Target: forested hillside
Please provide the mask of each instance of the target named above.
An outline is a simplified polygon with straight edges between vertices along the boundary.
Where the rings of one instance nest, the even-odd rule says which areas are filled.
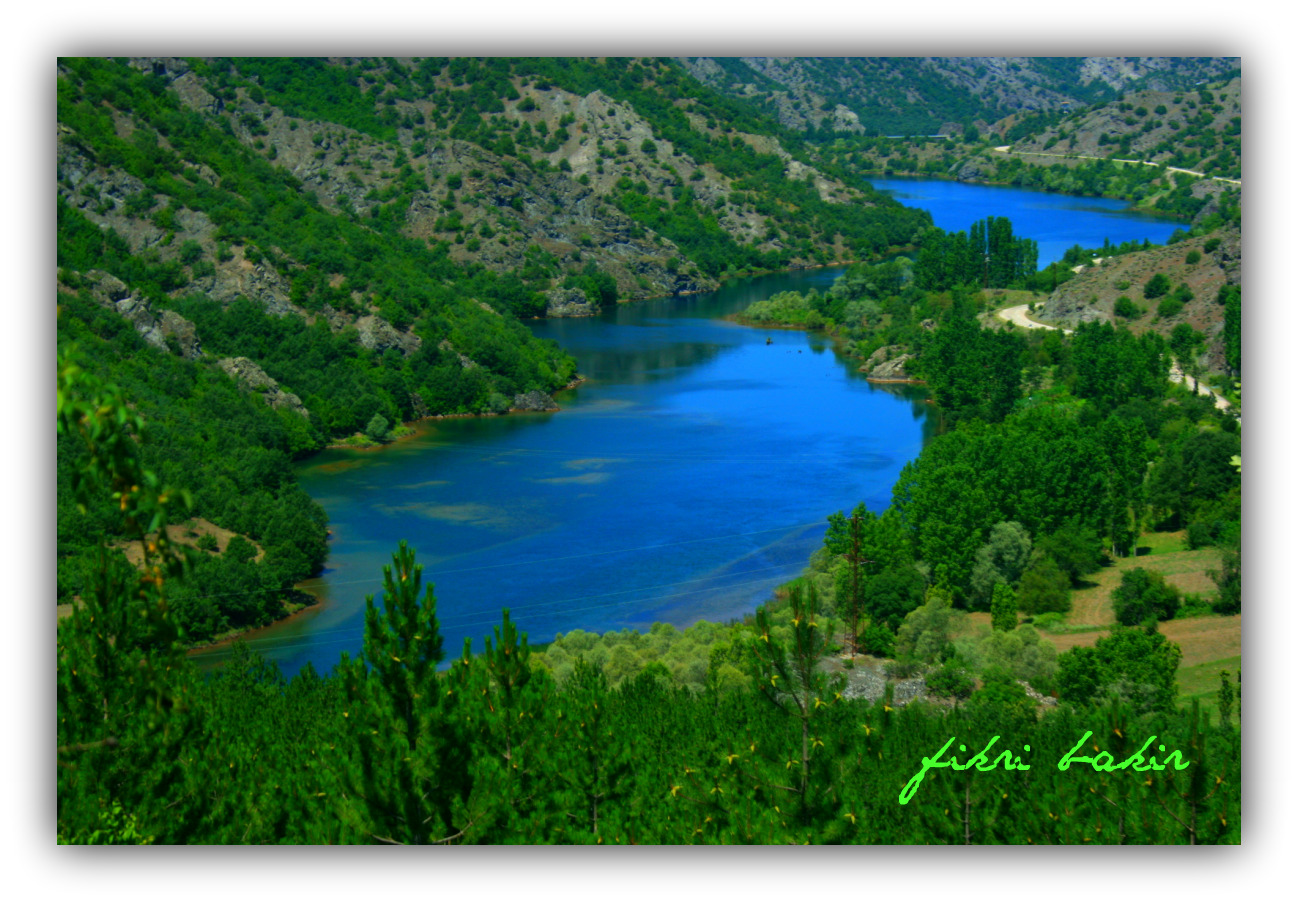
[[[858,60],[82,58],[58,61],[57,184],[58,459],[57,832],[59,843],[1240,843],[1242,806],[1239,656],[1202,657],[1211,687],[1184,687],[1183,651],[1168,631],[1189,621],[1238,625],[1242,610],[1242,292],[1238,84],[1230,60]],[[528,318],[591,313],[620,301],[708,289],[736,275],[836,262],[847,267],[828,289],[774,294],[735,319],[822,332],[872,380],[926,383],[938,432],[904,468],[883,510],[824,511],[829,528],[802,575],[739,621],[598,636],[577,629],[533,649],[504,610],[481,655],[444,647],[436,597],[404,540],[367,605],[361,650],[286,678],[242,645],[217,675],[195,672],[187,648],[268,622],[311,600],[292,588],[327,561],[328,518],[295,481],[293,462],[337,441],[385,443],[411,419],[552,408],[553,394],[580,379],[572,356],[527,329]],[[1187,221],[1172,243],[1080,248],[1039,270],[1036,244],[993,215],[952,233],[865,185],[869,173],[927,172],[1087,193],[1132,194]],[[1160,166],[1040,157],[1058,150],[1153,155]],[[997,315],[1011,304],[1069,330],[1014,327]],[[960,138],[915,141],[878,135],[955,123]],[[1170,550],[1198,555],[1194,590],[1178,585]],[[1174,367],[1227,395],[1222,404],[1168,381]]]
[[[1013,57],[728,58],[690,57],[681,61],[700,81],[752,101],[775,113],[786,127],[807,132],[818,141],[842,133],[868,136],[958,134],[968,127],[985,128],[1014,113],[1050,111],[1112,100],[1125,92],[1148,89],[1162,91],[1186,90],[1207,79],[1218,79],[1239,68],[1239,59],[1215,58]]]
[[[402,542],[385,571],[383,601],[368,600],[363,651],[322,677],[310,666],[289,682],[245,650],[213,680],[198,679],[183,657],[169,603],[185,580],[182,549],[146,536],[177,513],[180,492],[142,469],[129,431],[139,423],[112,389],[65,367],[59,383],[59,434],[102,451],[75,479],[84,499],[133,486],[119,506],[149,565],[143,574],[98,567],[85,603],[58,631],[58,836],[60,843],[841,843],[1239,843],[1241,834],[1240,732],[1234,721],[1238,692],[1223,680],[1215,727],[1200,709],[1172,710],[1177,649],[1153,631],[1119,626],[1096,646],[1061,657],[1057,676],[1064,705],[1041,714],[1018,677],[1025,667],[1037,683],[1052,678],[1032,627],[1004,628],[973,650],[987,661],[978,690],[962,669],[972,660],[949,651],[950,596],[940,583],[929,588],[896,636],[905,662],[947,659],[930,688],[968,702],[944,707],[864,698],[819,665],[835,649],[840,623],[823,614],[814,579],[790,590],[786,603],[765,608],[715,657],[704,688],[674,688],[662,663],[611,684],[601,665],[582,656],[556,681],[504,614],[481,656],[448,656],[438,628],[436,600],[413,553]],[[859,518],[832,523],[826,549],[838,559]],[[889,616],[878,610],[871,615],[882,630]]]
[[[189,474],[196,518],[239,534],[266,554],[240,564],[266,595],[236,612],[220,601],[230,593],[201,592],[182,620],[196,639],[255,624],[277,615],[289,586],[322,565],[324,514],[296,489],[288,462],[341,438],[386,442],[400,424],[425,416],[552,408],[551,394],[577,378],[574,361],[555,344],[535,340],[520,318],[596,310],[621,299],[700,290],[729,275],[876,255],[911,243],[929,219],[865,188],[829,181],[782,146],[780,126],[754,109],[704,88],[670,62],[650,60],[63,59],[58,68],[57,177],[59,340],[78,345],[80,365],[136,394],[162,475]],[[110,509],[73,511],[60,491],[59,601],[78,596],[96,536],[116,533],[118,518]],[[60,489],[83,460],[76,448],[60,446]],[[232,576],[233,563],[213,555],[211,584]],[[247,428],[211,429],[217,418],[233,424],[251,417]],[[195,543],[205,527],[191,524],[184,539]]]

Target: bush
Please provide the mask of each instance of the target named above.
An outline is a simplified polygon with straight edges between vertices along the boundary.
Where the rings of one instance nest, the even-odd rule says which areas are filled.
[[[1072,584],[1077,585],[1083,577],[1100,569],[1103,559],[1103,543],[1095,530],[1073,521],[1051,534],[1040,539],[1037,544],[1038,550],[1051,558],[1068,577]]]
[[[384,442],[390,439],[389,424],[386,418],[379,413],[376,413],[369,422],[365,430],[366,437],[376,442]]]
[[[1156,631],[1130,627],[1115,627],[1109,636],[1098,640],[1095,646],[1074,648],[1059,656],[1057,686],[1061,700],[1081,704],[1101,701],[1114,696],[1130,701],[1140,710],[1170,710],[1176,695],[1175,674],[1181,658],[1181,649]]]
[[[1150,619],[1163,620],[1173,619],[1180,604],[1180,594],[1174,587],[1166,584],[1162,574],[1140,568],[1124,572],[1121,584],[1112,594],[1111,600],[1115,616],[1119,623],[1128,626],[1135,626]]]
[[[1212,572],[1211,577],[1218,586],[1219,596],[1212,606],[1213,612],[1222,615],[1230,615],[1240,613],[1242,605],[1241,555],[1236,551],[1231,551],[1223,554],[1221,570]]]
[[[935,663],[947,657],[952,636],[958,632],[957,624],[963,619],[963,615],[953,609],[950,598],[940,590],[930,589],[929,598],[924,605],[907,615],[897,635],[896,648],[900,660]]]
[[[1184,306],[1183,302],[1174,297],[1168,297],[1159,302],[1157,310],[1159,317],[1168,318],[1178,315],[1182,310]]]
[[[1116,299],[1113,310],[1115,316],[1127,319],[1133,319],[1139,317],[1142,311],[1128,296],[1124,295]]]
[[[1159,298],[1165,295],[1171,288],[1171,283],[1167,276],[1161,273],[1156,274],[1147,281],[1143,289],[1143,293],[1145,298],[1150,300]]]
[[[1070,579],[1050,555],[1038,552],[1034,555],[1035,560],[1023,574],[1018,591],[1019,606],[1024,612],[1031,615],[1047,612],[1067,612],[1071,606],[1069,591]]]
[[[955,698],[967,699],[972,695],[975,685],[973,679],[964,668],[953,660],[947,662],[940,668],[926,677],[926,685],[929,691],[936,695]]]
[[[991,616],[993,629],[1001,631],[1012,631],[1018,627],[1018,601],[1013,589],[1008,584],[1000,583],[995,586],[991,603]]]
[[[894,656],[895,640],[894,634],[885,626],[880,624],[872,624],[859,636],[859,646],[864,653],[881,658],[890,658]]]

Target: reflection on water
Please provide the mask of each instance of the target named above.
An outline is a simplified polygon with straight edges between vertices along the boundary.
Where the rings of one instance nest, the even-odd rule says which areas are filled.
[[[412,437],[375,453],[330,449],[300,468],[301,485],[326,507],[333,532],[328,572],[305,585],[323,600],[314,610],[249,636],[250,642],[292,674],[308,659],[323,671],[360,646],[365,595],[381,593],[381,570],[402,538],[414,547],[436,594],[448,652],[491,631],[504,607],[539,642],[575,628],[606,630],[742,616],[802,569],[820,541],[828,514],[864,501],[878,511],[887,505],[899,469],[919,450],[926,422],[915,386],[872,386],[821,337],[786,331],[755,330],[718,319],[778,290],[830,285],[836,270],[754,279],[712,294],[626,305],[595,318],[535,323],[536,334],[555,339],[576,356],[589,381],[559,395],[560,413],[425,421]]]
[[[598,631],[743,616],[801,570],[822,538],[828,514],[864,503],[877,512],[888,505],[897,476],[936,426],[922,388],[904,384],[872,385],[820,335],[743,327],[720,319],[781,290],[827,289],[840,270],[820,270],[745,280],[712,293],[624,305],[593,318],[535,322],[532,329],[572,352],[588,381],[557,396],[562,412],[425,421],[412,437],[376,452],[328,450],[300,467],[301,485],[327,509],[332,531],[329,568],[306,586],[323,601],[310,610],[247,637],[291,676],[308,660],[322,671],[360,649],[365,595],[382,591],[381,571],[401,539],[409,540],[435,589],[447,654],[489,633],[505,607],[536,642],[576,628]],[[1030,207],[1045,196],[1019,191],[1020,208],[995,207],[996,195],[967,193],[973,186],[937,182],[936,192],[952,200],[952,228],[963,229],[985,215],[1010,215],[1017,232],[1034,237]],[[1139,217],[1055,206],[1047,216],[1071,237],[1061,248],[1136,237],[1115,227]],[[1107,221],[1097,240],[1070,229],[1071,218],[1096,215]],[[220,662],[224,651],[199,654],[202,663]],[[1053,259],[1040,237],[1042,264]],[[924,184],[906,185],[917,196],[928,191]]]

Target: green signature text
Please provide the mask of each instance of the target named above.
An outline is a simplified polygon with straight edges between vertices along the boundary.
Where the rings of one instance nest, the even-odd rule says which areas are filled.
[[[1056,766],[1061,771],[1068,771],[1072,765],[1088,765],[1096,772],[1112,772],[1130,769],[1137,772],[1166,770],[1169,766],[1176,770],[1183,770],[1189,766],[1178,750],[1167,751],[1164,744],[1157,745],[1157,755],[1149,751],[1158,736],[1150,736],[1136,752],[1120,762],[1108,751],[1099,750],[1092,744],[1095,753],[1091,755],[1080,754],[1094,733],[1088,730],[1067,753],[1060,758]],[[971,768],[984,772],[1002,768],[1008,771],[1026,771],[1031,769],[1030,764],[1024,763],[1020,756],[1005,748],[993,757],[993,748],[1000,739],[999,735],[992,737],[982,749],[961,763],[957,754],[953,753],[944,761],[956,738],[949,739],[934,755],[921,758],[920,768],[903,787],[897,800],[902,805],[907,804],[918,789],[929,770],[944,768],[962,772]],[[967,753],[966,745],[958,746],[960,753]],[[1023,752],[1031,752],[1031,746],[1024,745]],[[1160,762],[1158,755],[1164,756]]]

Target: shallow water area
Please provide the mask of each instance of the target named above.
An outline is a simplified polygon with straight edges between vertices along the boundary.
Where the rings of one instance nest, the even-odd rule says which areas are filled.
[[[571,631],[642,630],[661,620],[683,628],[700,619],[726,620],[748,614],[781,584],[800,574],[823,537],[828,514],[864,502],[877,513],[887,507],[898,475],[932,430],[922,387],[870,384],[824,337],[800,331],[744,327],[722,319],[782,290],[827,290],[842,269],[822,269],[736,280],[711,293],[625,304],[596,317],[535,321],[529,327],[574,354],[585,382],[556,396],[561,412],[424,421],[414,435],[379,450],[328,450],[299,468],[300,483],[328,512],[333,536],[327,570],[304,584],[322,603],[243,638],[291,677],[309,660],[321,672],[360,650],[366,594],[382,597],[382,571],[402,538],[413,547],[435,592],[447,657],[457,655],[467,637],[478,651],[506,609],[534,643]],[[942,228],[961,229],[988,215],[1009,215],[1017,233],[1038,239],[1042,266],[1073,245],[1100,246],[1105,238],[1163,241],[1176,225],[1121,211],[1122,203],[940,182],[891,180],[874,183],[907,203],[929,207]],[[196,653],[200,666],[215,666],[229,654],[226,647]]]

